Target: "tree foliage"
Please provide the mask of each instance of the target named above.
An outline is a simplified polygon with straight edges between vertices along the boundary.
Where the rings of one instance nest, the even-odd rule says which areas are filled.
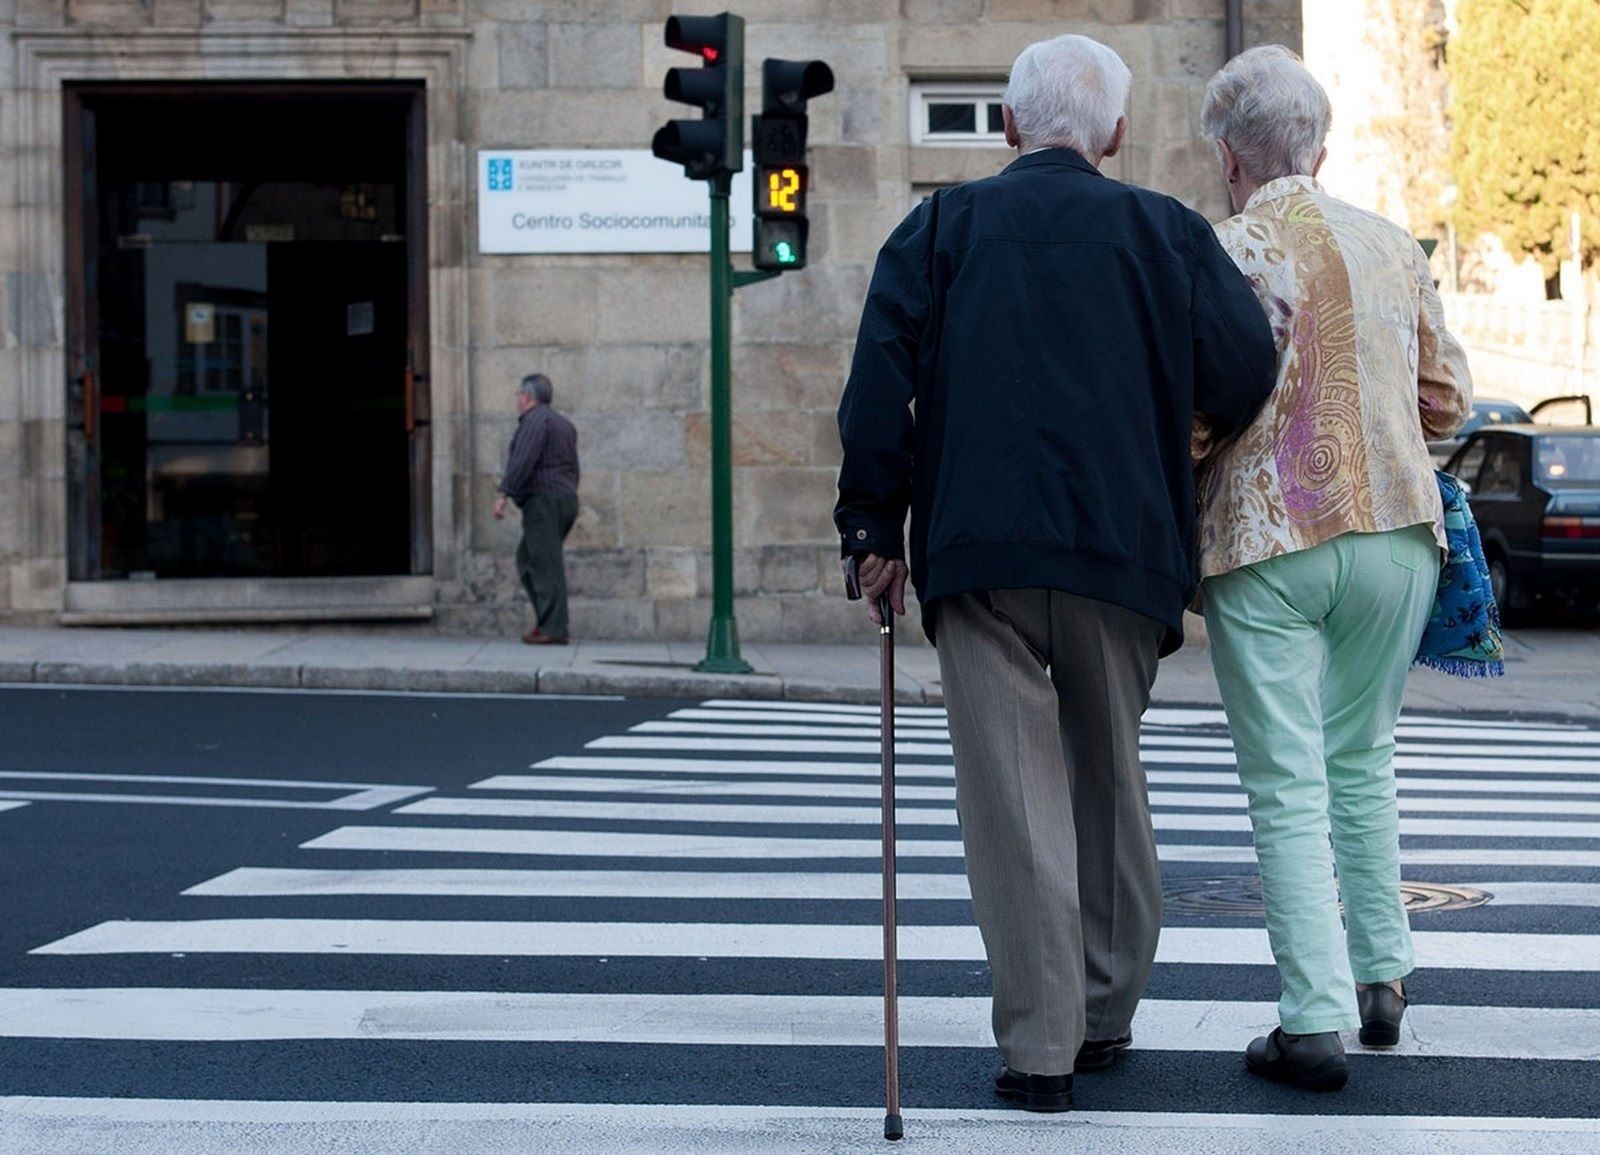
[[[1445,9],[1442,0],[1367,0],[1365,41],[1378,56],[1393,96],[1393,102],[1372,118],[1370,128],[1397,169],[1392,187],[1400,203],[1399,207],[1380,201],[1379,211],[1398,218],[1417,236],[1439,236],[1444,218],[1440,194],[1448,178],[1449,133],[1446,114]]]
[[[1459,190],[1455,224],[1468,237],[1486,232],[1498,235],[1511,253],[1532,256],[1550,278],[1569,254],[1569,219],[1574,210],[1581,212],[1586,262],[1600,255],[1600,0],[1460,0],[1457,15],[1459,31],[1449,44],[1449,71],[1452,93],[1452,167]]]

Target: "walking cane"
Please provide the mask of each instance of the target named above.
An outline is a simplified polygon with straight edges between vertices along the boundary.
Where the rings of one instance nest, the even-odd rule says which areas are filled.
[[[882,840],[885,1073],[886,1112],[883,1137],[888,1140],[900,1140],[904,1134],[899,1099],[897,977],[896,848],[894,773],[895,761],[894,700],[894,618],[887,591],[878,598],[880,625],[881,800]],[[862,598],[857,559],[852,556],[845,561],[846,596],[853,601]]]

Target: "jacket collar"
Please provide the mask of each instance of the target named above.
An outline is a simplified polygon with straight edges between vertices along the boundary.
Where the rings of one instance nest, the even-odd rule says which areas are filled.
[[[1324,191],[1321,185],[1310,175],[1288,175],[1271,181],[1259,187],[1246,203],[1245,212],[1266,202],[1296,195],[1313,194],[1323,195]]]
[[[1098,176],[1102,175],[1098,169],[1076,150],[1064,147],[1035,150],[1019,157],[1008,165],[1004,171],[1008,173],[1025,168],[1044,167],[1063,167],[1076,169]]]

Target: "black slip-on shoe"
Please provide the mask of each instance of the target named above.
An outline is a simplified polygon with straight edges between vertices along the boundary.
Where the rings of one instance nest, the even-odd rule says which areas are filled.
[[[1246,1067],[1256,1075],[1307,1090],[1329,1092],[1342,1089],[1348,1080],[1348,1064],[1338,1031],[1303,1035],[1290,1035],[1277,1028],[1270,1035],[1254,1039],[1245,1052]]]
[[[1074,1071],[1078,1073],[1101,1071],[1111,1066],[1131,1044],[1131,1034],[1114,1039],[1093,1041],[1086,1040],[1082,1045],[1076,1057]]]
[[[1357,988],[1357,1001],[1361,1025],[1359,1039],[1364,1046],[1379,1048],[1396,1046],[1398,1042],[1401,1022],[1409,1002],[1403,988],[1397,993],[1385,983],[1370,986]]]
[[[1063,1112],[1073,1108],[1073,1078],[1072,1074],[1058,1075],[1035,1075],[1015,1071],[1003,1065],[995,1078],[995,1090],[1001,1097],[1009,1100],[1030,1111],[1043,1112]]]

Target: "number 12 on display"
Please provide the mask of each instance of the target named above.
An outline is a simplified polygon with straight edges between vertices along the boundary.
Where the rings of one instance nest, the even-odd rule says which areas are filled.
[[[761,190],[762,202],[757,210],[762,216],[804,216],[807,179],[807,170],[805,166],[783,165],[779,166],[763,166],[759,174],[757,187]]]

